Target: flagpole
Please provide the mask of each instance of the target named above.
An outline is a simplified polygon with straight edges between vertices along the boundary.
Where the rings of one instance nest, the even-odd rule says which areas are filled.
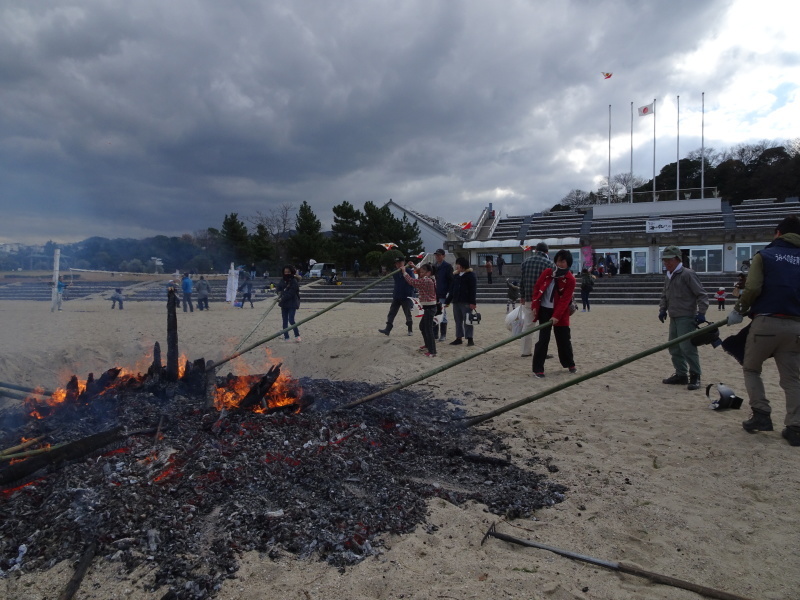
[[[633,178],[632,174],[633,166],[633,101],[631,101],[630,112],[631,129],[630,146],[630,174],[629,172],[630,180],[630,203],[633,203]]]
[[[701,124],[701,199],[704,199],[704,168],[705,164],[704,153],[704,91],[701,96],[702,97]]]
[[[656,202],[656,177],[655,173],[656,163],[656,99],[654,99],[653,106],[653,120],[654,124],[653,143],[653,185],[652,189],[653,201]]]
[[[611,104],[609,104],[609,124],[608,151],[608,178],[607,182],[608,196],[608,203],[611,204],[611,189],[610,185],[611,169]]]
[[[680,119],[680,98],[678,94],[677,99],[677,140],[676,163],[677,168],[676,171],[676,200],[680,200],[680,194],[679,190],[680,186],[680,165],[679,167],[680,155],[679,145],[680,137],[679,131]]]

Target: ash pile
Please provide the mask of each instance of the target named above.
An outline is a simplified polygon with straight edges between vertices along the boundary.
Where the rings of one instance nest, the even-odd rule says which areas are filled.
[[[549,469],[534,454],[517,466],[502,438],[490,431],[460,427],[459,421],[464,415],[457,399],[442,400],[406,390],[393,393],[378,402],[344,410],[340,406],[380,389],[365,383],[308,379],[291,380],[290,392],[299,402],[263,411],[263,402],[250,407],[208,407],[200,377],[192,377],[190,364],[186,374],[174,383],[157,377],[123,376],[114,368],[82,389],[73,381],[65,402],[32,412],[30,402],[21,410],[1,415],[0,450],[12,447],[23,439],[44,439],[53,449],[12,464],[0,459],[0,574],[48,569],[61,560],[81,558],[89,544],[97,548],[97,560],[119,561],[130,571],[146,562],[155,565],[151,589],[167,586],[164,598],[193,599],[213,597],[226,578],[234,578],[240,553],[255,550],[275,559],[287,556],[324,560],[339,570],[381,552],[385,535],[408,533],[426,525],[426,501],[437,496],[459,506],[472,500],[486,505],[492,513],[516,519],[562,500],[565,489],[535,472]],[[217,378],[218,391],[232,388],[238,377]],[[57,448],[69,450],[53,459]]]

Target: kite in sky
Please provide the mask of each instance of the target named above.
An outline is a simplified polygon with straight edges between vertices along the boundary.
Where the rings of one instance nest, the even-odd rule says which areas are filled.
[[[612,77],[612,73],[608,72],[601,72],[602,76],[603,74],[604,79],[609,79]]]
[[[379,243],[378,245],[382,246],[386,250],[390,250],[393,248],[397,247],[397,245],[393,243]]]

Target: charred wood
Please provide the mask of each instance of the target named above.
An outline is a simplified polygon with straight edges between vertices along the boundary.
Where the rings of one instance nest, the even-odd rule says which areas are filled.
[[[42,469],[49,467],[58,468],[67,461],[79,459],[110,444],[123,438],[122,428],[118,427],[113,429],[86,437],[54,448],[50,452],[32,457],[24,461],[11,465],[0,472],[0,486],[11,484],[33,475]]]
[[[175,290],[170,288],[168,292],[167,313],[167,362],[166,377],[168,381],[177,381],[179,372],[178,336],[177,321],[177,298]]]
[[[244,409],[248,409],[260,404],[272,386],[277,380],[280,374],[281,363],[270,368],[268,372],[254,385],[240,403],[239,408]]]

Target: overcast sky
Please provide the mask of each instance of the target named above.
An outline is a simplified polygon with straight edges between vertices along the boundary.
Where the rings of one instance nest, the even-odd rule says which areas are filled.
[[[0,242],[72,242],[91,236],[139,238],[158,234],[175,235],[221,225],[225,213],[237,212],[242,219],[284,203],[309,202],[326,229],[331,225],[333,206],[347,200],[360,209],[367,200],[381,205],[391,198],[403,206],[456,222],[474,219],[489,202],[502,214],[526,214],[551,207],[572,189],[596,190],[608,172],[609,103],[611,107],[611,173],[630,170],[631,110],[656,101],[656,170],[677,159],[676,96],[680,96],[680,155],[701,147],[701,92],[705,92],[705,146],[723,150],[743,142],[800,137],[800,41],[791,1],[672,0],[668,2],[473,0],[230,0],[42,1],[0,0]],[[653,166],[653,117],[634,117],[634,174],[650,179]]]

